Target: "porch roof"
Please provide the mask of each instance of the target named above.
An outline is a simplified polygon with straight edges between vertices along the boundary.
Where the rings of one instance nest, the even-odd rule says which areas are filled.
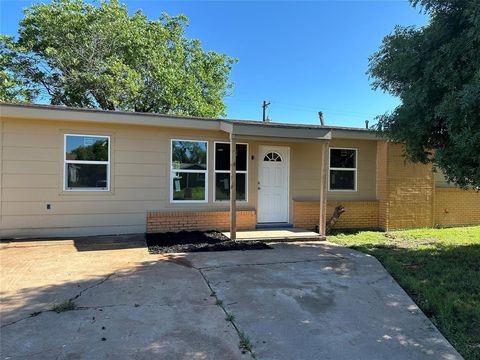
[[[318,126],[291,124],[267,123],[256,121],[224,120],[222,120],[220,124],[220,129],[238,138],[266,138],[287,139],[310,140],[331,140],[331,129]]]

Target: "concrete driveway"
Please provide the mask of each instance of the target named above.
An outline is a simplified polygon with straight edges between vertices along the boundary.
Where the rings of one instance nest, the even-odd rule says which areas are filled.
[[[274,250],[185,254],[168,256],[148,255],[141,238],[99,238],[30,242],[14,242],[0,245],[1,283],[1,357],[7,359],[249,359],[253,354],[239,349],[240,332],[248,339],[256,359],[462,359],[458,354],[375,259],[363,254],[326,243],[274,244]],[[77,309],[60,313],[49,311],[53,305],[72,299]],[[225,321],[226,313],[235,315],[233,322]]]

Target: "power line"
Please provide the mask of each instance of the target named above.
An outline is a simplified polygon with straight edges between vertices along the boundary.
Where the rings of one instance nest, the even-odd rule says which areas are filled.
[[[267,106],[271,104],[271,105],[275,105],[276,108],[286,108],[294,110],[306,110],[311,111],[316,113],[320,110],[324,111],[328,111],[329,113],[341,115],[352,115],[366,117],[375,117],[382,114],[378,113],[369,113],[365,112],[334,108],[321,106],[321,105],[313,107],[308,105],[296,104],[278,101],[269,101]],[[231,98],[226,101],[232,104],[238,103],[236,104],[254,105],[259,103],[257,101],[243,100],[236,100]]]

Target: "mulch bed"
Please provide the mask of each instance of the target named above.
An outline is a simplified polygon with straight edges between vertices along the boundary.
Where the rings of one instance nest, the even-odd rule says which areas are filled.
[[[225,251],[236,250],[253,250],[272,249],[267,244],[257,241],[233,241],[218,231],[210,230],[212,231],[188,231],[146,234],[146,243],[150,254],[170,253],[193,252]]]

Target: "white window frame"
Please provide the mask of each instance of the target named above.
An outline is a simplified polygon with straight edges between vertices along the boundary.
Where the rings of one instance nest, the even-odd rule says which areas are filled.
[[[328,175],[328,191],[335,192],[357,192],[358,184],[357,177],[358,179],[358,148],[342,147],[329,147],[329,151],[328,164],[329,168]],[[331,170],[350,171],[354,171],[354,189],[331,189],[331,183],[330,179],[331,175]],[[331,167],[331,150],[355,150],[355,168],[345,168]]]
[[[214,144],[213,155],[214,153],[214,180],[213,184],[214,198],[214,202],[219,203],[225,203],[230,200],[216,200],[216,177],[217,173],[226,173],[230,174],[230,170],[216,170],[216,144],[230,144],[230,142],[220,141],[215,141]],[[245,200],[237,200],[237,202],[244,203],[248,202],[248,185],[249,181],[248,174],[249,152],[249,147],[248,143],[235,143],[238,145],[246,145],[246,170],[237,170],[236,173],[239,174],[245,174],[245,181],[246,185],[245,194]]]
[[[199,203],[208,203],[208,189],[209,185],[208,178],[209,146],[209,141],[205,140],[201,140],[195,139],[196,140],[186,139],[171,139],[170,144],[170,154],[169,161],[170,179],[169,188],[170,198],[170,203],[180,204]],[[206,170],[194,170],[172,169],[172,159],[173,143],[174,141],[206,143]],[[204,173],[205,177],[205,200],[173,200],[173,176],[174,172],[193,173]]]
[[[111,150],[111,138],[109,135],[77,134],[64,134],[64,152],[63,157],[64,161],[63,166],[63,191],[68,192],[110,192],[110,172]],[[78,160],[66,160],[67,144],[67,136],[76,137],[83,137],[104,138],[108,138],[108,161],[100,161]],[[107,188],[71,188],[67,187],[67,163],[75,164],[100,165],[107,165],[106,177],[107,176]]]

